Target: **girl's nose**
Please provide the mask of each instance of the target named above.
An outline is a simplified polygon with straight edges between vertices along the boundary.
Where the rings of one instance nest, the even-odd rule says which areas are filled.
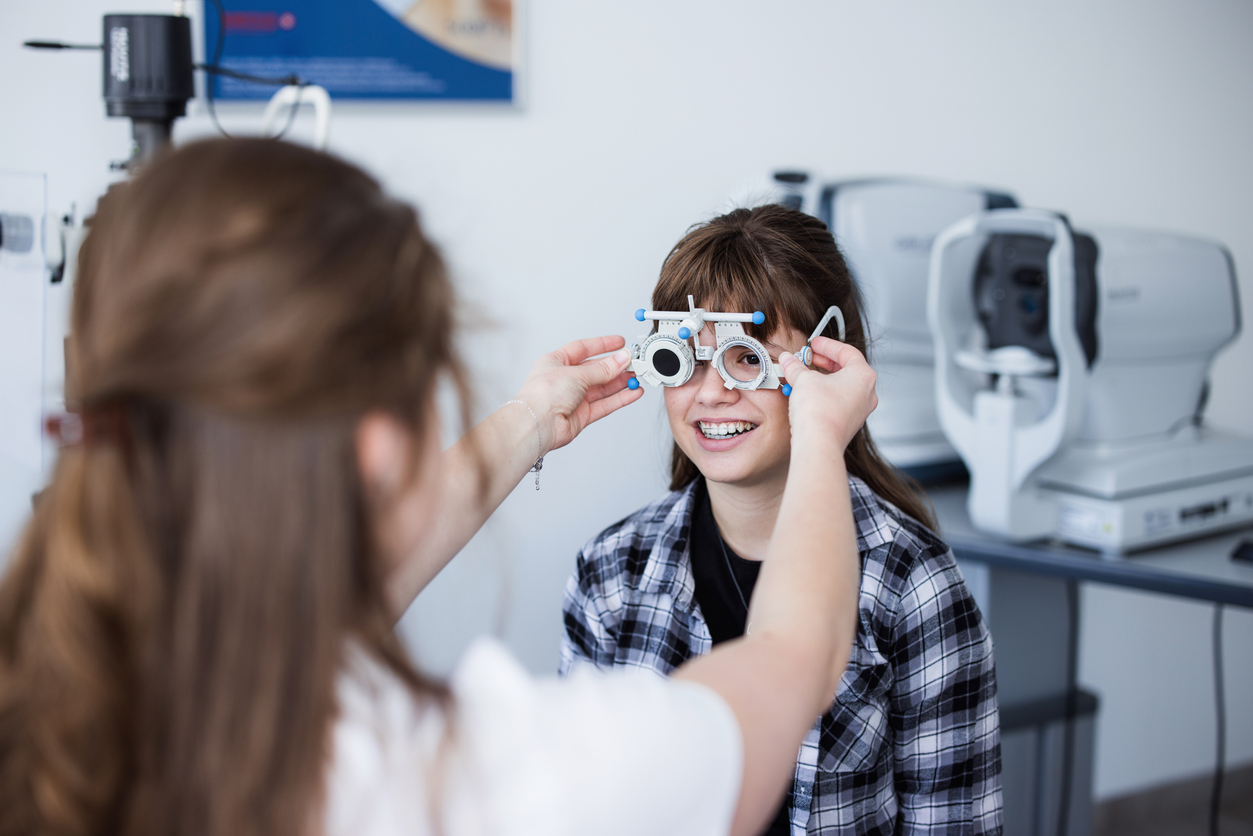
[[[694,369],[691,383],[697,386],[697,402],[709,406],[724,406],[736,402],[740,396],[740,390],[735,388],[727,389],[723,378],[713,366],[712,362],[702,362]]]

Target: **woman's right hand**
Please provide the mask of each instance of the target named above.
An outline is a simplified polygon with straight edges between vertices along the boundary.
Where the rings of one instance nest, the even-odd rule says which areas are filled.
[[[567,445],[587,426],[642,397],[644,391],[628,389],[630,355],[621,336],[603,336],[573,341],[539,358],[515,398],[528,404],[536,413],[536,420],[540,420],[541,456]]]
[[[780,361],[785,376],[792,389],[789,401],[789,417],[794,448],[803,449],[816,442],[835,440],[843,451],[879,403],[875,390],[876,374],[860,351],[848,344],[820,336],[812,341],[814,369],[809,369],[792,354],[782,354]]]
[[[627,389],[629,356],[621,336],[607,336],[574,341],[538,359],[511,407],[498,409],[439,457],[438,484],[431,488],[418,486],[406,491],[389,517],[395,523],[377,537],[391,543],[389,593],[395,614],[403,613],[429,581],[463,548],[540,457],[571,442],[585,427],[640,398],[643,392]],[[397,456],[382,456],[383,460],[396,460]]]

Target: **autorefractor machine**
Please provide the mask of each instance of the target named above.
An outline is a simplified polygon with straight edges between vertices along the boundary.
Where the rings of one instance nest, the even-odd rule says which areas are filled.
[[[978,529],[1016,541],[1050,537],[1117,554],[1253,523],[1253,441],[1208,427],[1202,418],[1214,356],[1240,333],[1239,305],[1233,261],[1221,244],[1179,235],[1116,229],[1074,230],[1064,215],[1039,210],[1003,209],[978,213],[952,225],[938,237],[931,252],[928,316],[935,343],[935,396],[939,423],[970,471],[969,514]]]

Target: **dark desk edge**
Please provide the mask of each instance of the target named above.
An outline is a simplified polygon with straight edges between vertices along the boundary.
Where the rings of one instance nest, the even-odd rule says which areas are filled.
[[[959,536],[945,538],[958,559],[983,563],[1001,568],[1051,576],[1104,583],[1187,598],[1253,609],[1253,587],[1168,572],[1130,562],[1110,562],[1097,555],[1079,555],[1043,550],[1039,547],[984,540],[967,540]]]

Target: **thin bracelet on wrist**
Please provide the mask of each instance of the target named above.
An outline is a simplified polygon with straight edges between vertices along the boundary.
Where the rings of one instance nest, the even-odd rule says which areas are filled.
[[[540,423],[538,418],[533,410],[525,401],[518,399],[512,399],[501,405],[518,404],[524,406],[531,415],[536,425],[537,448],[541,451],[543,450],[542,439],[540,432]],[[535,488],[538,492],[540,488],[539,481],[539,471],[542,470],[544,456],[541,454],[537,459],[529,472],[535,473]]]

